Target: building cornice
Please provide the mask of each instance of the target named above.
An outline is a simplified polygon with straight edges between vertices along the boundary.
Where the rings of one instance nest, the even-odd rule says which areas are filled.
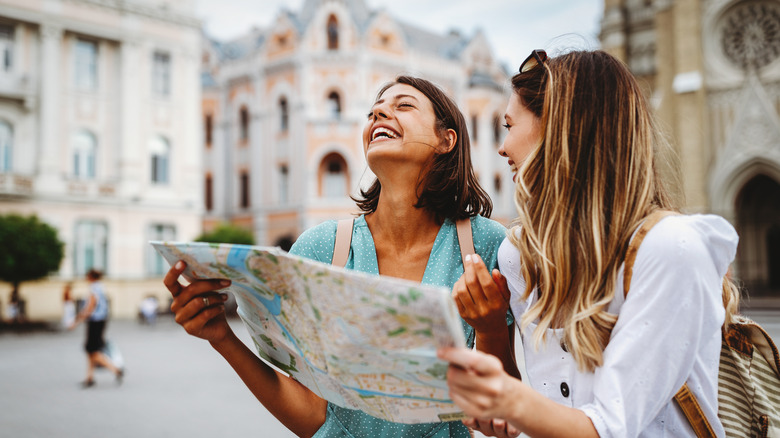
[[[175,12],[165,7],[157,7],[149,6],[132,1],[124,0],[66,0],[66,2],[87,6],[104,8],[122,14],[132,14],[173,24],[197,29],[201,29],[201,20],[191,16]]]

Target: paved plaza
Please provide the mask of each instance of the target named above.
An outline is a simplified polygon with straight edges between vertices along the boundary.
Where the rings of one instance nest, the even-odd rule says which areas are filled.
[[[285,438],[294,436],[268,413],[254,398],[225,362],[203,341],[190,337],[168,317],[163,317],[152,327],[125,320],[111,321],[106,336],[118,344],[125,359],[127,374],[123,385],[117,386],[110,372],[99,370],[96,374],[97,385],[89,389],[80,389],[79,382],[84,378],[86,359],[82,349],[84,330],[82,325],[72,332],[0,333],[0,437],[26,438],[51,437],[95,438],[114,437],[178,437],[187,438],[240,437]],[[775,340],[780,340],[780,312],[755,310],[750,314],[768,330]],[[246,343],[251,342],[239,320],[234,320],[234,328]]]

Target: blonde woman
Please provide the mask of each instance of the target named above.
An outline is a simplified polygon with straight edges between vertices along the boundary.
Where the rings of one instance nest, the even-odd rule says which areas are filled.
[[[448,379],[453,400],[472,418],[465,423],[490,435],[514,436],[522,432],[531,436],[614,437],[693,436],[693,431],[672,397],[686,381],[718,437],[725,435],[717,416],[717,378],[722,326],[736,309],[738,297],[735,287],[722,281],[735,254],[738,238],[733,228],[722,218],[710,215],[674,215],[665,217],[650,229],[638,249],[627,296],[623,287],[624,260],[632,235],[654,211],[674,209],[658,178],[655,152],[660,140],[646,102],[633,76],[621,62],[603,51],[573,52],[549,59],[543,50],[534,51],[512,79],[513,92],[505,113],[507,136],[499,151],[515,174],[518,217],[498,253],[501,274],[491,274],[479,260],[466,264],[464,277],[453,289],[459,303],[480,296],[489,301],[510,293],[510,307],[520,324],[528,380],[520,381],[513,366],[503,367],[496,357],[463,349],[442,349],[439,356],[451,362]],[[508,359],[498,350],[496,354],[506,364]]]

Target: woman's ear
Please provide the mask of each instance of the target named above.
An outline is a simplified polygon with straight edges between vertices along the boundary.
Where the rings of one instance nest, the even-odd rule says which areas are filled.
[[[448,129],[445,134],[443,143],[444,149],[441,153],[443,154],[451,152],[455,146],[457,142],[457,133],[452,129]]]

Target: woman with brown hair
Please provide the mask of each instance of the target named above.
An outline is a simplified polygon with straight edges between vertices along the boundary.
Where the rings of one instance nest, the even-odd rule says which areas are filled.
[[[492,281],[485,266],[466,264],[464,278],[453,291],[460,301],[476,295],[493,299],[509,293],[511,310],[520,323],[528,382],[518,380],[516,368],[505,370],[495,357],[462,349],[442,349],[439,356],[453,364],[447,374],[452,398],[472,419],[465,422],[491,435],[512,436],[522,432],[532,436],[692,436],[693,430],[672,397],[686,382],[719,437],[724,433],[717,416],[717,382],[722,326],[729,323],[737,308],[738,290],[724,276],[735,255],[738,237],[730,223],[714,215],[668,215],[656,222],[666,212],[675,211],[657,173],[657,149],[664,144],[638,84],[625,65],[603,51],[572,52],[548,59],[545,51],[534,51],[512,79],[513,92],[505,113],[507,136],[499,151],[515,174],[517,218],[498,254],[500,269],[507,283]],[[629,244],[636,233],[643,239],[636,247]],[[506,362],[505,349],[493,353]],[[623,269],[631,262],[634,270]]]
[[[363,133],[364,153],[369,167],[377,178],[356,202],[364,214],[354,220],[351,245],[345,268],[370,273],[396,277],[450,288],[464,272],[455,221],[466,219],[470,221],[475,250],[490,268],[496,266],[495,253],[506,232],[503,226],[486,218],[491,212],[491,202],[477,181],[471,165],[469,138],[464,118],[452,100],[430,81],[407,76],[401,76],[380,90],[367,118]],[[227,286],[214,281],[197,281],[185,287],[177,281],[186,266],[179,261],[166,275],[164,282],[174,297],[172,308],[177,322],[193,335],[207,340],[230,364],[261,403],[287,427],[299,436],[338,437],[469,437],[469,430],[460,422],[413,424],[392,423],[328,403],[299,383],[278,373],[262,361],[236,337],[225,320],[223,300],[216,290]],[[337,226],[335,221],[328,221],[304,232],[291,248],[290,253],[327,263],[332,259]],[[473,341],[474,330],[464,324],[466,338]],[[503,299],[496,311],[506,316],[507,306]],[[490,343],[477,340],[481,349]]]

